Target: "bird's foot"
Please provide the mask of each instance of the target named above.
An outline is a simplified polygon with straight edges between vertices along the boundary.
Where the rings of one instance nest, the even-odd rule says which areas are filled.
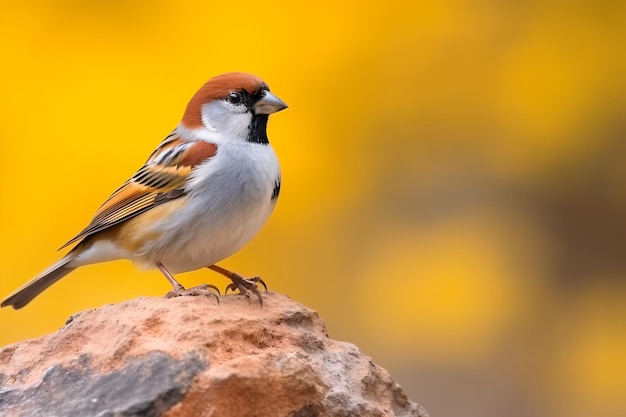
[[[267,292],[267,287],[265,283],[261,278],[257,276],[250,278],[243,278],[241,275],[234,273],[228,277],[233,281],[227,286],[225,290],[226,295],[230,289],[234,292],[237,288],[241,294],[246,296],[250,303],[250,293],[255,294],[258,298],[261,306],[263,305],[263,301],[257,283],[260,283],[264,288]]]
[[[216,286],[209,284],[201,284],[201,285],[193,287],[186,289],[181,285],[170,291],[165,295],[166,299],[182,296],[205,296],[209,297],[211,296],[215,297],[219,305],[219,295],[221,295],[220,291]],[[211,290],[216,290],[217,294]]]

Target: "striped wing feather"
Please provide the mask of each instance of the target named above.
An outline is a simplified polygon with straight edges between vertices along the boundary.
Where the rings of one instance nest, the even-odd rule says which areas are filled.
[[[202,141],[189,141],[170,135],[160,145],[140,170],[109,197],[97,211],[88,226],[76,236],[61,247],[63,248],[87,237],[125,221],[163,203],[180,197],[185,194],[184,186],[193,167],[214,156],[217,151],[216,145]]]

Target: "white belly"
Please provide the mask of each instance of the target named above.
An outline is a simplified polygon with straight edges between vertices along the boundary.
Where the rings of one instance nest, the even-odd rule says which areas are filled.
[[[248,149],[236,148],[220,149],[221,154],[199,166],[197,175],[188,182],[188,202],[181,211],[153,228],[162,235],[155,241],[146,243],[139,257],[132,257],[134,261],[142,266],[153,267],[159,261],[173,274],[202,268],[218,262],[230,256],[239,250],[256,235],[271,213],[277,201],[271,199],[276,179],[280,174],[277,159],[271,147],[255,145],[251,154]]]

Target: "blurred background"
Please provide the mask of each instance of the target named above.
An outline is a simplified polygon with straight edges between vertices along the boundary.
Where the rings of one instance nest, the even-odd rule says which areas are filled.
[[[190,96],[211,76],[236,69],[261,75],[291,108],[271,117],[268,133],[283,166],[283,189],[277,209],[264,229],[244,250],[221,264],[246,275],[261,274],[272,288],[319,311],[334,338],[352,342],[390,372],[413,400],[421,403],[434,416],[626,416],[626,3],[617,1],[583,2],[532,1],[348,2],[255,2],[26,0],[2,3],[0,17],[0,295],[4,297],[62,256],[55,250],[82,229],[105,198],[141,166],[151,151],[176,125]],[[41,295],[23,310],[0,310],[0,346],[54,331],[74,312],[145,295],[162,296],[170,287],[158,272],[139,271],[124,261],[80,268]],[[207,281],[224,287],[225,279],[206,270],[178,276],[186,287]]]

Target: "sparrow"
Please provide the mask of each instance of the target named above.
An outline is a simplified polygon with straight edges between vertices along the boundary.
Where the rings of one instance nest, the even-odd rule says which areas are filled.
[[[238,290],[249,297],[252,292],[262,301],[256,283],[266,284],[258,277],[248,279],[215,264],[240,250],[260,229],[275,207],[281,188],[281,173],[277,157],[270,145],[266,130],[269,115],[287,108],[286,103],[269,91],[269,86],[260,78],[252,74],[233,72],[216,76],[204,84],[189,101],[181,121],[151,154],[144,165],[103,203],[87,226],[61,248],[77,243],[63,258],[7,297],[0,305],[21,309],[41,292],[78,267],[108,261],[126,259],[143,269],[157,268],[174,288],[165,297],[204,294],[217,287],[208,285],[185,289],[172,275],[206,267],[227,277],[232,281],[225,290]]]

